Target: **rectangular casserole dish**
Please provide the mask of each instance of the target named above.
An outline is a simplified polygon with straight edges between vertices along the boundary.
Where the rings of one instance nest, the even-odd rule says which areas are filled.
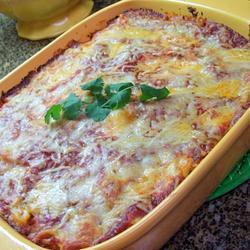
[[[250,148],[249,140],[250,136],[250,112],[249,108],[237,123],[216,146],[192,173],[179,185],[177,189],[155,209],[135,225],[117,236],[92,248],[97,249],[119,249],[123,248],[132,249],[157,249],[180,228],[180,227],[202,203],[206,198],[231,169],[236,161]],[[64,49],[71,40],[82,41],[88,40],[90,34],[105,27],[108,21],[124,11],[132,8],[148,8],[153,9],[159,12],[173,11],[179,14],[189,14],[190,6],[209,19],[222,23],[234,29],[247,38],[248,32],[248,21],[247,17],[239,16],[197,4],[177,1],[149,1],[145,0],[137,1],[130,0],[118,3],[107,8],[88,18],[57,39],[52,43],[0,81],[0,91],[6,92],[17,84],[31,71],[35,70],[41,65],[45,63],[62,49]],[[1,245],[6,249],[28,249],[32,248],[39,249],[43,249],[32,243],[16,232],[5,222],[0,220]]]

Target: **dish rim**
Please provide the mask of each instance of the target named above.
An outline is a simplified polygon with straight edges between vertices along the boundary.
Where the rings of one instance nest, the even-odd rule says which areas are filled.
[[[155,226],[176,206],[196,187],[213,168],[216,162],[227,152],[234,142],[244,131],[250,127],[250,108],[248,108],[242,117],[238,121],[199,164],[171,194],[166,198],[155,208],[134,225],[130,227],[121,233],[115,236],[110,239],[99,244],[85,249],[110,249],[115,246],[128,246],[148,232]],[[180,8],[186,8],[190,6],[199,9],[215,12],[216,15],[220,15],[246,23],[246,19],[231,14],[219,9],[214,9],[205,5],[189,2],[185,2],[177,0],[157,0],[153,1],[147,0],[142,0],[138,1],[132,0],[123,0],[107,7],[95,13],[76,25],[45,47],[6,76],[0,81],[0,88],[3,85],[11,85],[10,89],[20,83],[20,75],[25,76],[28,74],[24,69],[34,67],[33,63],[40,66],[39,62],[40,58],[53,58],[54,48],[58,44],[65,46],[68,44],[62,41],[70,40],[69,35],[81,27],[85,27],[87,22],[90,22],[100,16],[110,12],[116,8],[121,7],[120,12],[121,13],[127,9],[137,9],[134,7],[125,8],[127,4],[129,6],[135,4],[142,5],[145,3],[154,2],[154,6],[158,3],[169,3],[176,5]],[[27,247],[39,249],[44,249],[29,240],[20,234],[10,226],[7,222],[0,218],[0,232],[2,231],[19,244]],[[112,19],[112,17],[107,16],[105,22]],[[90,33],[87,31],[83,31],[83,33]],[[48,51],[53,52],[48,55]],[[19,77],[19,81],[15,80]],[[16,84],[13,82],[19,82]]]

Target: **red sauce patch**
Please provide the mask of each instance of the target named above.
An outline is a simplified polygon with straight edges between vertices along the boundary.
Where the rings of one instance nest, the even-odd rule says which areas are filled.
[[[130,206],[125,213],[116,224],[112,227],[102,236],[98,239],[97,240],[95,243],[100,243],[109,239],[122,232],[133,224],[136,219],[141,218],[146,215],[146,212],[137,207],[136,204],[131,206]]]

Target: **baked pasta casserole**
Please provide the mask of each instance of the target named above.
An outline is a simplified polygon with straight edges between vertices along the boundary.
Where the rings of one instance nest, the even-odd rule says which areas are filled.
[[[166,198],[189,174],[237,121],[250,106],[250,56],[249,41],[226,26],[201,18],[158,13],[147,9],[138,9],[124,12],[110,22],[103,30],[96,32],[88,42],[82,43],[73,40],[66,50],[61,52],[35,72],[31,72],[17,87],[2,95],[0,102],[0,215],[16,230],[27,238],[40,246],[52,249],[78,249],[94,245],[113,237],[138,221]],[[146,84],[155,88],[167,87],[170,92],[168,97],[159,101],[141,102],[135,97],[139,94],[134,92],[134,98],[123,108],[112,112],[105,120],[96,122],[82,114],[75,120],[57,122],[47,125],[44,121],[44,113],[53,105],[59,102],[72,93],[78,96],[86,95],[79,86],[100,76],[108,84],[131,82],[136,86]]]

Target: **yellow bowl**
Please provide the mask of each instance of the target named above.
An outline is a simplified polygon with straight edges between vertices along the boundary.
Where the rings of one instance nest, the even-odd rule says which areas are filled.
[[[9,16],[17,20],[17,31],[19,36],[25,38],[32,40],[35,40],[53,37],[58,35],[62,33],[90,14],[93,4],[93,0],[21,0],[0,0],[0,11]]]

